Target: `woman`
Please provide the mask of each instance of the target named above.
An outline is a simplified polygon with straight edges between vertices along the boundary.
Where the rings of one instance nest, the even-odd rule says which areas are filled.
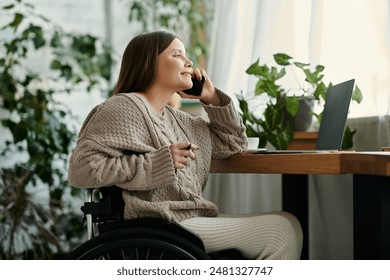
[[[124,219],[133,219],[141,217],[160,217],[171,222],[178,223],[198,234],[204,243],[207,252],[217,251],[229,248],[238,248],[248,259],[299,259],[302,243],[302,233],[299,223],[292,215],[282,212],[241,216],[219,216],[216,205],[202,197],[202,192],[207,180],[212,159],[225,158],[243,151],[246,147],[245,127],[230,98],[214,87],[205,70],[192,67],[193,63],[186,57],[184,44],[173,34],[162,31],[157,31],[139,35],[130,41],[124,53],[118,81],[115,90],[115,95],[93,109],[82,126],[76,146],[70,159],[69,168],[69,182],[76,187],[95,188],[116,185],[123,189],[123,198],[125,202]],[[177,91],[183,98],[198,98],[208,115],[208,122],[200,117],[193,117],[188,114],[168,106],[168,102]],[[192,76],[200,80],[203,75],[206,79],[200,96],[187,95],[182,91],[193,87]]]

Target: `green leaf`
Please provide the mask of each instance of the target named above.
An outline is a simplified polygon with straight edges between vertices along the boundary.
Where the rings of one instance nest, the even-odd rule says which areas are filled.
[[[61,68],[61,76],[65,78],[67,80],[65,81],[70,81],[72,77],[72,67],[68,65],[63,65]]]
[[[258,147],[260,148],[264,148],[266,146],[267,142],[267,134],[263,131],[258,134],[259,139],[259,143]]]
[[[292,116],[295,116],[297,113],[299,109],[299,101],[298,97],[294,96],[289,96],[285,98],[286,104],[286,109],[288,113]]]
[[[58,32],[56,31],[50,41],[50,46],[54,48],[58,48],[58,47],[62,46],[62,44],[60,36]]]
[[[316,83],[318,79],[317,75],[316,73],[312,73],[309,69],[304,69],[303,71],[306,77],[305,81],[309,82],[311,84],[316,84]]]
[[[5,10],[12,9],[14,6],[14,4],[10,4],[10,5],[3,6],[2,9]]]
[[[77,35],[79,36],[75,36],[71,39],[73,39],[72,46],[73,50],[77,51],[80,53],[89,57],[94,57],[96,53],[96,48],[95,43],[97,38],[91,35]]]
[[[267,91],[266,84],[265,86],[264,81],[263,79],[259,79],[256,83],[255,88],[255,95],[259,95]]]
[[[322,112],[317,114],[318,113],[313,112],[312,113],[316,118],[318,123],[320,124],[322,119],[322,114],[323,116]]]
[[[259,59],[257,59],[257,61],[251,65],[250,66],[246,71],[247,74],[252,75],[260,75],[261,72],[259,64]]]
[[[24,19],[24,15],[19,13],[15,13],[15,15],[13,21],[8,25],[12,27],[13,27],[15,31],[23,20]]]
[[[356,128],[355,130],[351,130],[349,126],[347,126],[344,133],[342,147],[343,150],[347,150],[353,148],[353,137],[356,133]]]
[[[317,70],[314,72],[318,73],[322,72],[325,68],[323,65],[317,65],[315,69]]]
[[[246,122],[249,121],[250,117],[250,115],[247,101],[245,99],[242,95],[237,95],[237,98],[239,102],[239,106],[242,113],[241,112],[243,119],[244,125],[246,125]]]
[[[57,59],[53,59],[50,65],[50,69],[57,70],[61,69],[62,65],[62,63]]]
[[[267,136],[268,141],[273,145],[276,149],[281,150],[287,149],[289,144],[292,142],[294,133],[293,129],[289,126],[283,129],[282,127],[278,127],[275,131],[274,133],[268,133]]]
[[[246,133],[247,137],[256,137],[258,133],[250,124],[247,124],[246,127]]]
[[[264,80],[263,79],[264,91],[270,96],[276,98],[281,94],[280,89],[281,88],[277,85],[276,85],[274,81]]]
[[[285,77],[286,72],[285,68],[282,68],[279,72],[278,69],[276,67],[272,67],[271,70],[271,71],[270,75],[268,75],[271,80],[275,81],[283,77],[284,75]]]
[[[28,134],[27,128],[20,124],[18,124],[13,128],[15,129],[11,130],[13,136],[14,142],[15,143],[17,143],[23,141],[27,138]]]
[[[294,61],[294,65],[303,70],[304,69],[309,66],[311,65],[307,63],[295,62]]]
[[[257,128],[256,127],[260,122],[260,120],[255,117],[249,110],[249,108],[248,104],[243,95],[236,95],[239,102],[239,106],[241,111],[240,113],[242,117],[244,125],[246,126],[246,133],[248,137],[257,137],[259,132]]]
[[[352,100],[353,100],[360,104],[363,98],[362,92],[361,92],[360,88],[356,85],[354,90],[352,94]]]
[[[264,113],[265,121],[265,125],[266,125],[265,129],[272,129],[282,125],[283,121],[283,115],[284,117],[283,110],[280,106],[269,104],[266,109]]]
[[[34,44],[35,49],[38,49],[45,45],[46,42],[43,36],[43,32],[41,27],[39,26],[34,25],[30,25],[29,30],[32,34],[32,40]]]
[[[274,58],[275,62],[279,65],[284,66],[290,65],[290,64],[289,60],[293,58],[292,57],[286,54],[282,53],[276,53],[278,54],[274,54]]]
[[[317,86],[313,94],[313,95],[316,100],[321,100],[319,99],[325,100],[326,98],[326,96],[327,88],[323,82],[320,82]]]

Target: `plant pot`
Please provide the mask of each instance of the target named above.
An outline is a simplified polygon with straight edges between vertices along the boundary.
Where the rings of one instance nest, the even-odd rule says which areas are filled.
[[[303,97],[299,98],[299,108],[297,113],[294,117],[290,117],[292,116],[288,115],[287,120],[291,123],[294,130],[295,131],[308,131],[311,126],[313,118],[312,109],[313,111],[314,103],[314,99],[309,97]]]

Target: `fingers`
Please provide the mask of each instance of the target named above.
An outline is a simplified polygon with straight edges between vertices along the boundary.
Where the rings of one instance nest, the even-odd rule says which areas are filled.
[[[193,76],[197,78],[198,80],[202,80],[202,76],[205,76],[205,78],[207,74],[206,73],[204,69],[200,69],[195,67],[193,69]]]
[[[170,149],[175,169],[181,169],[185,167],[189,164],[191,159],[194,160],[196,159],[196,156],[193,151],[195,150],[199,150],[199,146],[192,144],[188,142],[179,142],[181,143],[171,144]]]
[[[186,142],[187,146],[186,145],[186,150],[191,150],[191,151],[195,150],[199,150],[200,149],[199,146],[195,145],[191,143]]]
[[[193,152],[193,150],[195,150],[199,149],[199,147],[193,144],[187,142],[183,142],[178,144],[178,149],[176,152],[176,154],[180,157],[186,159],[182,161],[188,162],[188,158],[194,160],[196,159],[196,155]]]
[[[209,77],[207,73],[204,68],[200,69],[195,67],[193,69],[193,74],[198,80],[202,80],[202,76],[206,77],[205,78],[205,82],[203,86],[203,89],[206,89],[206,91],[210,92],[214,90],[214,87],[212,82]],[[203,95],[203,92],[202,93]]]

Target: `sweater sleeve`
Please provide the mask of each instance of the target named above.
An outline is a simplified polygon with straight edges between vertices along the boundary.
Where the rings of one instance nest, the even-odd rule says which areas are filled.
[[[241,117],[235,108],[231,98],[216,88],[216,93],[220,95],[221,101],[221,106],[205,105],[204,103],[203,106],[208,115],[213,148],[212,159],[219,159],[226,158],[234,154],[243,152],[247,146],[247,138],[244,125]]]
[[[163,146],[156,149],[152,138],[148,132],[143,116],[137,109],[129,103],[129,99],[117,97],[98,106],[89,115],[83,125],[75,148],[69,160],[68,179],[71,185],[82,188],[96,188],[113,185],[117,185],[122,188],[130,190],[148,190],[174,183],[176,179],[172,158],[168,146]]]
[[[107,149],[102,145],[90,139],[82,139],[74,150],[69,162],[68,179],[71,185],[82,188],[97,188],[106,186],[117,185],[122,188],[130,190],[149,190],[159,187],[163,187],[173,183],[176,179],[175,172],[170,155],[169,148],[166,146],[154,151],[143,154],[126,155],[117,150],[117,155],[113,155],[111,151],[107,152]]]

